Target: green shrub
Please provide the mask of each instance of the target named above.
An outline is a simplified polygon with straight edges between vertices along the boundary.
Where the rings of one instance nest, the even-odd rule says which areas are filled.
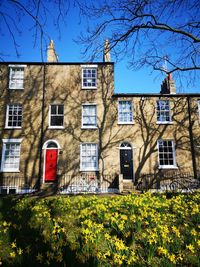
[[[88,196],[64,197],[62,196],[42,199],[25,197],[21,199],[14,198],[3,198],[0,202],[2,208],[0,215],[0,264],[6,266],[122,266],[200,266],[200,215],[199,210],[200,194],[174,196],[168,199],[164,196],[156,196],[148,193],[138,196],[134,195],[106,197]]]

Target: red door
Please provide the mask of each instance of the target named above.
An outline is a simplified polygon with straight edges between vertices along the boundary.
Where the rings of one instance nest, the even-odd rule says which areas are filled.
[[[57,154],[58,150],[56,149],[47,149],[46,152],[45,169],[45,182],[49,181],[51,182],[56,181],[57,165]]]

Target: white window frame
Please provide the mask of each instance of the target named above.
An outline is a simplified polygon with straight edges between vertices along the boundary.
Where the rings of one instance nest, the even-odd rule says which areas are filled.
[[[20,159],[21,145],[22,139],[2,139],[3,145],[2,151],[1,168],[1,172],[20,172]],[[18,167],[14,168],[6,168],[4,167],[5,161],[6,144],[18,144],[19,146],[19,154]]]
[[[49,129],[64,129],[64,104],[50,104],[49,107]],[[51,115],[52,117],[51,110],[52,106],[63,106],[63,116],[62,114],[63,118],[63,125],[58,126],[54,125],[56,126],[53,125],[52,127],[51,122]],[[61,113],[60,115],[58,114],[52,114],[55,116],[61,116]]]
[[[97,67],[99,66],[95,65],[81,65],[82,70],[81,68],[82,76],[81,74],[82,85],[82,89],[97,89]],[[95,86],[91,86],[93,85],[89,86],[87,85],[86,87],[84,84],[84,79],[83,75],[84,77],[84,71],[87,70],[95,70]]]
[[[81,128],[84,129],[97,129],[97,107],[96,103],[86,103],[82,104],[82,124]],[[84,107],[85,107],[88,106],[93,106],[95,108],[95,124],[93,125],[84,125],[84,115],[85,117],[84,112]],[[90,117],[90,116],[94,117],[93,115],[88,116],[90,115],[87,116]]]
[[[176,169],[178,168],[176,164],[176,154],[174,141],[170,139],[159,139],[157,142],[158,158],[158,163],[159,169]],[[172,152],[173,160],[173,164],[169,165],[171,164],[166,165],[166,164],[161,165],[160,162],[160,154],[161,152],[159,150],[159,142],[172,142]],[[164,152],[163,150],[163,154],[166,153],[170,153],[168,152]],[[168,159],[169,161],[169,158]]]
[[[14,90],[23,90],[24,88],[24,77],[25,69],[26,65],[9,65],[9,89]],[[22,76],[20,77],[14,77],[13,79],[12,75],[13,76],[14,69],[23,69]],[[19,83],[18,85],[17,80],[21,81],[21,83]],[[17,82],[14,82],[15,81]]]
[[[172,124],[172,120],[171,107],[170,101],[168,100],[167,100],[160,99],[156,101],[156,118],[157,124]],[[161,102],[168,102],[169,110],[165,109],[161,110],[158,110],[158,103]],[[166,117],[164,118],[169,117],[169,121],[165,120],[161,121],[163,120],[158,120],[158,113],[162,113],[165,115],[160,115],[160,117]],[[167,113],[169,113],[169,116],[167,116],[166,112]]]
[[[98,145],[95,143],[81,143],[80,148],[80,171],[98,171]],[[94,145],[95,145],[96,149],[95,150],[96,163],[96,167],[83,167],[83,146],[87,145],[85,146]],[[91,155],[90,157],[92,157]]]
[[[22,127],[23,111],[22,105],[20,104],[8,104],[7,106],[6,115],[6,119],[5,128],[8,129],[21,129]],[[22,111],[21,120],[21,126],[10,126],[8,125],[9,121],[9,113],[11,106],[13,106],[17,107],[17,111],[18,111],[18,107],[21,107],[21,113]],[[18,113],[17,116],[18,117],[19,117]],[[12,116],[14,116],[13,114]]]
[[[198,107],[199,119],[199,124],[200,122],[200,99],[197,101]]]
[[[118,124],[134,124],[133,115],[133,104],[131,100],[119,100],[118,103]],[[120,103],[121,103],[123,102],[130,102],[131,106],[131,112],[130,110],[131,114],[131,120],[129,121],[121,121],[120,118]],[[128,113],[128,111],[125,112]]]

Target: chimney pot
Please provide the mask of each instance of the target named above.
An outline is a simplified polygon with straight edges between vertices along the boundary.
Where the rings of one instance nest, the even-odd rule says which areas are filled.
[[[56,53],[53,40],[51,40],[49,45],[47,49],[47,62],[58,62],[58,57]]]
[[[161,89],[160,93],[163,94],[176,94],[176,88],[174,80],[172,79],[172,75],[170,72],[166,78],[165,76],[165,78],[161,85]]]
[[[110,50],[110,45],[109,40],[106,40],[104,44],[103,60],[103,62],[110,62],[111,61]]]

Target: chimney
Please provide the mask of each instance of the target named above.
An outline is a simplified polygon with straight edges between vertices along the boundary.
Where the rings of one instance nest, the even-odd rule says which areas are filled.
[[[161,89],[160,93],[163,94],[176,94],[176,89],[174,81],[172,78],[172,74],[170,72],[167,77],[166,77],[162,83],[161,88]]]
[[[103,62],[110,62],[111,61],[110,50],[110,45],[109,40],[106,40],[104,44],[103,60]]]
[[[58,62],[58,57],[56,53],[53,40],[51,40],[49,45],[47,49],[47,62]]]

